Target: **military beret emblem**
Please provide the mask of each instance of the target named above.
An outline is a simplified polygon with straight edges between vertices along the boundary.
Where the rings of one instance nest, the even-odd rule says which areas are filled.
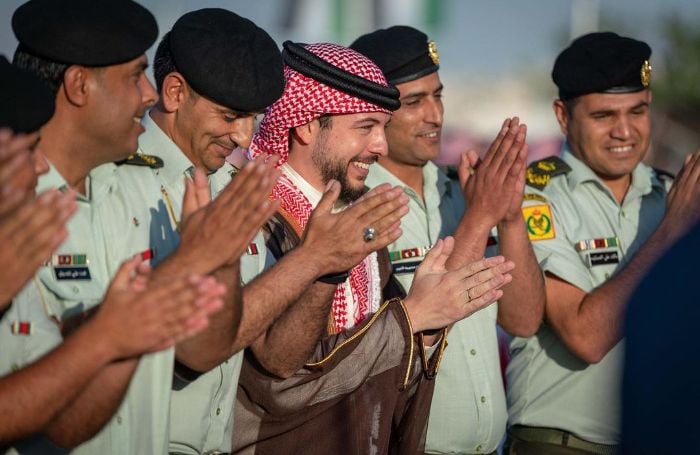
[[[431,59],[435,65],[439,65],[439,56],[437,46],[434,40],[430,40],[428,43],[428,53]]]
[[[645,87],[648,87],[650,83],[651,76],[651,72],[652,68],[650,63],[649,60],[644,60],[640,73],[642,85]]]

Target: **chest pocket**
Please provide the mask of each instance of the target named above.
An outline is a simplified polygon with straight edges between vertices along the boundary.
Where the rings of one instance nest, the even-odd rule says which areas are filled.
[[[46,303],[51,313],[60,318],[75,311],[84,311],[100,303],[106,288],[104,281],[100,279],[100,273],[88,264],[82,267],[73,267],[76,271],[69,267],[62,267],[51,264],[42,267],[38,273],[39,278],[51,295]]]
[[[609,279],[622,261],[622,253],[619,246],[619,240],[616,236],[607,238],[585,239],[578,242],[574,245],[581,259],[588,269],[593,279],[593,282],[597,285]]]

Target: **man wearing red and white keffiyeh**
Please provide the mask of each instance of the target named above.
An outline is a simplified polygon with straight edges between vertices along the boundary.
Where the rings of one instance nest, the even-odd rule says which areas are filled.
[[[279,155],[283,174],[273,191],[273,197],[281,201],[282,209],[290,213],[303,230],[328,181],[335,178],[341,185],[341,200],[348,204],[362,195],[368,166],[376,161],[378,155],[388,153],[383,130],[390,117],[389,109],[333,88],[286,66],[285,71],[285,95],[272,105],[261,124],[250,150],[252,156],[262,153]],[[375,251],[350,271],[349,279],[337,286],[333,300],[331,334],[353,327],[378,309],[382,299],[379,287],[379,271]],[[289,146],[306,146],[296,132],[290,142],[290,130],[307,124],[327,114],[353,116],[334,120],[357,124],[354,136],[348,136],[344,155],[328,148],[328,125],[312,124],[319,131],[318,140],[313,143],[310,163],[306,154],[296,153],[290,157]],[[383,74],[374,63],[349,49],[331,44],[312,44],[306,49],[328,62],[389,90]]]
[[[248,353],[242,369],[235,412],[234,453],[423,453],[424,437],[435,375],[446,339],[430,331],[441,329],[495,301],[500,296],[496,282],[506,279],[498,267],[503,259],[485,260],[449,273],[443,266],[453,247],[452,238],[438,242],[419,269],[407,297],[393,279],[385,245],[390,236],[400,235],[397,221],[384,225],[379,221],[352,235],[338,233],[337,242],[349,242],[362,237],[369,247],[367,256],[347,272],[323,275],[301,300],[289,307],[270,330],[283,326],[298,352],[300,340],[309,340],[309,360],[294,374],[283,380],[268,371],[259,351]],[[400,188],[366,193],[364,183],[369,166],[388,151],[384,129],[399,104],[398,94],[374,63],[355,51],[333,44],[302,45],[285,42],[284,51],[286,89],[281,98],[268,109],[250,148],[250,155],[278,155],[282,176],[269,197],[281,202],[278,212],[266,227],[266,244],[273,258],[290,255],[312,230],[306,227],[320,222],[317,211],[356,213],[361,220],[365,215],[357,209],[384,198],[406,198]],[[406,212],[403,204],[394,211]]]

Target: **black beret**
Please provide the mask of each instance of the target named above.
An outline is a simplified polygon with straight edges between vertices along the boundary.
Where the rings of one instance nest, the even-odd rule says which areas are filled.
[[[62,63],[89,66],[107,66],[127,62],[140,56],[154,43],[158,35],[158,28],[155,18],[147,9],[131,0],[31,0],[17,8],[12,18],[12,28],[22,48],[30,53],[40,57]]]
[[[389,83],[395,85],[421,78],[434,72],[439,69],[439,59],[436,45],[434,41],[429,41],[427,35],[417,29],[407,26],[394,26],[386,29],[382,29],[363,35],[354,41],[349,47],[366,56],[376,63],[384,73]]]
[[[177,20],[169,35],[170,50],[176,67],[196,92],[230,109],[246,112],[259,111],[270,105],[280,97],[284,89],[283,62],[279,49],[269,34],[249,20],[225,9],[209,8],[187,13]]]
[[[570,46],[562,51],[556,59],[552,73],[552,79],[559,89],[559,99],[566,100],[590,93],[629,93],[642,90],[649,86],[651,71],[649,59],[651,53],[650,47],[644,42],[621,36],[611,32],[597,32],[582,36],[573,41]]]
[[[28,133],[36,131],[48,121],[54,113],[55,105],[54,96],[45,84],[32,74],[11,65],[4,56],[0,56],[0,127],[7,127],[17,133]]]

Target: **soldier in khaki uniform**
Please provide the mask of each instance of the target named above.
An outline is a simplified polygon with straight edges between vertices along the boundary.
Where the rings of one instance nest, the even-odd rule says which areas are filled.
[[[89,438],[105,424],[118,406],[142,354],[160,351],[206,327],[207,315],[221,306],[222,288],[212,280],[194,276],[159,284],[152,282],[148,271],[137,257],[122,267],[107,290],[105,242],[92,219],[99,212],[105,188],[94,187],[89,176],[90,166],[129,151],[129,140],[138,136],[133,126],[125,136],[110,136],[95,116],[100,109],[110,108],[115,127],[121,128],[133,122],[131,110],[122,105],[115,110],[101,96],[127,95],[133,106],[148,102],[152,89],[143,76],[143,53],[158,33],[153,16],[134,2],[79,2],[61,3],[34,1],[22,5],[13,15],[13,27],[21,44],[15,55],[15,63],[37,75],[54,91],[47,94],[56,102],[56,114],[44,116],[41,139],[35,134],[33,147],[41,146],[51,161],[38,183],[30,190],[52,195],[63,191],[67,196],[39,199],[56,204],[59,211],[76,212],[59,239],[65,241],[42,266],[33,280],[19,292],[2,318],[0,368],[2,374],[17,370],[3,379],[3,389],[22,388],[2,400],[13,420],[3,427],[2,445],[40,430],[59,445],[73,446]],[[34,438],[16,443],[11,452],[48,453],[55,449],[47,440]],[[89,309],[104,300],[85,325],[77,329],[68,316]],[[81,131],[71,130],[82,113],[91,118]],[[120,453],[135,451],[127,437],[122,448],[110,447]],[[121,44],[104,48],[104,39],[115,39]],[[128,72],[129,90],[119,84]],[[94,37],[95,46],[83,41],[84,36]],[[59,154],[67,148],[74,154],[69,157]],[[34,413],[33,419],[23,418],[23,412]],[[101,27],[107,17],[112,28]],[[159,316],[164,312],[171,314],[167,320]],[[148,421],[143,421],[144,431],[149,431]],[[99,453],[108,453],[108,444]],[[160,353],[147,357],[161,358]]]
[[[536,262],[520,217],[519,204],[524,185],[525,125],[509,120],[500,137],[502,147],[494,146],[477,168],[474,180],[492,196],[500,192],[498,199],[492,197],[487,204],[478,204],[474,197],[483,199],[484,192],[467,194],[473,208],[465,214],[463,190],[459,182],[452,180],[430,160],[438,158],[443,117],[442,94],[443,87],[438,74],[439,58],[436,44],[420,31],[408,26],[396,26],[363,35],[350,46],[373,59],[400,92],[401,107],[394,114],[386,129],[389,155],[379,157],[378,165],[370,167],[367,185],[371,187],[384,183],[403,186],[410,199],[409,212],[402,222],[403,235],[388,247],[395,276],[406,290],[410,289],[414,273],[427,251],[439,238],[460,231],[462,237],[455,237],[457,253],[469,244],[478,244],[480,248],[473,257],[480,257],[488,247],[490,257],[499,251],[517,264],[513,277],[535,282],[540,278],[538,271],[528,278],[517,270],[536,270]],[[543,299],[509,299],[507,294],[500,302],[455,323],[449,331],[448,343],[436,381],[430,413],[425,452],[440,454],[495,453],[505,432],[507,418],[505,396],[500,367],[496,323],[500,322],[510,332],[524,336],[534,334],[542,319]],[[511,155],[510,166],[503,166],[499,178],[511,171],[522,178],[498,186],[496,178],[481,179],[481,174],[494,169],[492,158],[496,153],[501,156]],[[504,234],[500,240],[489,232],[497,222]],[[510,205],[510,220],[497,218]],[[479,234],[469,239],[463,234],[467,231]]]
[[[523,202],[523,216],[545,278],[546,322],[534,337],[514,339],[511,346],[513,357],[508,368],[509,454],[534,454],[619,453],[620,432],[620,377],[624,344],[622,325],[627,302],[638,283],[662,252],[689,227],[696,217],[699,189],[696,181],[680,180],[675,182],[641,162],[649,146],[651,89],[650,49],[645,43],[611,33],[593,33],[576,39],[556,60],[552,75],[560,94],[553,108],[566,141],[562,155],[535,162],[527,170],[528,187]],[[682,172],[697,173],[699,169],[693,157]]]

